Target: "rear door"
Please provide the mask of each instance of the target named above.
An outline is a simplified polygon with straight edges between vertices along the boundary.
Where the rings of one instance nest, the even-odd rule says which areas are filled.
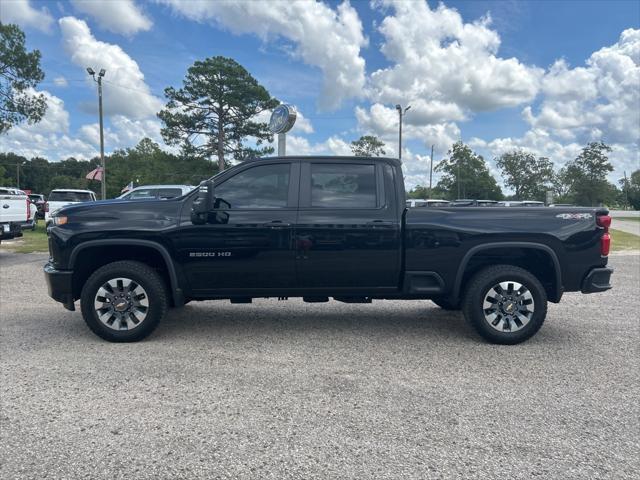
[[[299,287],[332,290],[361,290],[369,292],[376,289],[398,288],[399,283],[401,256],[401,238],[398,202],[405,199],[397,199],[393,176],[394,172],[390,164],[368,160],[333,160],[319,159],[311,162],[302,162],[299,214],[294,234],[296,247],[296,264]]]

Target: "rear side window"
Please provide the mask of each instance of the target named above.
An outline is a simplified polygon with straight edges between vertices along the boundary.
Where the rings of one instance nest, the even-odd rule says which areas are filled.
[[[290,175],[290,164],[274,164],[252,167],[237,174],[215,188],[215,197],[227,202],[231,209],[239,209],[282,208],[287,207]]]
[[[177,188],[162,188],[158,190],[158,198],[161,199],[167,199],[174,198],[178,197],[182,195],[182,190]]]
[[[53,191],[49,196],[49,201],[53,202],[57,201],[72,202],[84,202],[93,200],[92,195],[88,192],[59,192]]]
[[[362,208],[376,208],[376,183],[375,166],[366,164],[349,164],[332,163],[328,164],[311,164],[311,207]]]

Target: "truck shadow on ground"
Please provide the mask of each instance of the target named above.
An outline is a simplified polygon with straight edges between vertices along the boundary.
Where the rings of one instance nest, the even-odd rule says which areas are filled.
[[[175,337],[211,337],[249,335],[266,335],[270,336],[308,334],[330,337],[335,334],[347,334],[353,336],[392,336],[396,339],[405,336],[414,340],[418,337],[428,337],[434,340],[478,341],[472,329],[465,321],[460,312],[448,312],[431,306],[430,302],[423,306],[406,306],[398,310],[389,306],[328,304],[318,305],[296,304],[293,309],[276,303],[257,305],[231,305],[224,301],[214,302],[200,302],[188,305],[180,309],[171,310],[153,335],[154,340],[163,340]]]

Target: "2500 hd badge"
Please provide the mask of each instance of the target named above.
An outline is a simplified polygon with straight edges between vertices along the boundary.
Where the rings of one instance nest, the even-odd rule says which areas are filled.
[[[234,303],[247,303],[262,297],[300,297],[307,302],[335,301],[366,304],[376,300],[429,300],[446,310],[459,310],[480,336],[492,343],[517,344],[533,336],[542,326],[547,314],[547,302],[560,302],[564,292],[598,293],[609,289],[612,270],[607,267],[611,219],[606,208],[570,208],[558,216],[558,210],[544,207],[510,208],[458,207],[406,208],[402,168],[397,159],[348,157],[277,157],[245,161],[201,183],[200,188],[179,198],[163,200],[89,202],[59,209],[49,230],[50,261],[44,269],[51,296],[72,311],[79,299],[84,320],[93,332],[111,342],[139,341],[151,334],[171,307],[176,308],[190,301],[227,299]],[[224,256],[226,261],[205,261]]]

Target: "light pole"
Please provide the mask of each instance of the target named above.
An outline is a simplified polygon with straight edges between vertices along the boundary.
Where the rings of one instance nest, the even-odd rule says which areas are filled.
[[[401,161],[402,149],[402,123],[403,117],[406,113],[411,107],[412,106],[408,106],[403,110],[400,104],[396,104],[396,110],[398,111],[399,117],[399,142],[398,157]]]
[[[106,200],[106,170],[104,154],[103,118],[102,95],[102,79],[106,73],[105,69],[100,69],[96,80],[95,71],[90,66],[86,70],[98,84],[99,115],[100,146],[100,153],[102,173],[101,188],[102,200]]]
[[[434,144],[433,146],[433,143],[431,147],[430,166],[429,186],[429,195],[432,196],[432,184],[433,164]]]

